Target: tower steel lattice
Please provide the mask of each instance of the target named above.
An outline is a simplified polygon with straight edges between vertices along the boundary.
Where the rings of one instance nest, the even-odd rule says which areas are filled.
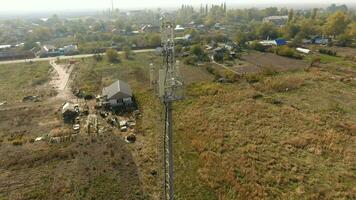
[[[183,98],[180,92],[182,88],[183,84],[180,80],[179,73],[179,67],[175,59],[174,26],[172,22],[167,19],[167,16],[163,16],[161,19],[162,49],[162,59],[163,63],[161,68],[159,71],[159,95],[162,99],[164,105],[165,115],[165,125],[163,138],[164,148],[163,152],[164,159],[163,163],[164,171],[164,193],[163,195],[165,200],[174,200],[174,177],[173,146],[173,127],[172,106],[172,102]]]

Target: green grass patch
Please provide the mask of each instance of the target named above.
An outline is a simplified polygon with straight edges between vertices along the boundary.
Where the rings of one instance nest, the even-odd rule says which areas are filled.
[[[48,62],[37,62],[33,63],[9,64],[4,65],[0,65],[0,101],[4,100],[11,101],[16,101],[21,100],[24,96],[33,95],[38,95],[45,94],[46,90],[38,89],[43,85],[49,81],[49,71],[51,67]]]

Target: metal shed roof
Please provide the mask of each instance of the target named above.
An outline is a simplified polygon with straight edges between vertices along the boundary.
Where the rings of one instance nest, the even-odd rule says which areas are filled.
[[[108,100],[113,99],[120,99],[132,97],[132,92],[131,88],[126,82],[119,80],[109,86],[105,88],[103,88],[102,95],[107,97]]]

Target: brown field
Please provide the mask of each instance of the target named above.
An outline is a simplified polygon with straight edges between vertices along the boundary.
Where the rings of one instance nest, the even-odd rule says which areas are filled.
[[[336,51],[337,54],[344,57],[348,56],[355,57],[356,55],[356,48],[346,47],[327,47],[334,51]]]
[[[34,81],[30,74],[17,73],[16,80],[28,83],[24,90],[16,91],[16,98],[7,98],[8,104],[0,106],[0,193],[0,199],[148,199],[159,199],[162,190],[160,146],[161,132],[161,107],[152,90],[149,89],[148,69],[149,63],[154,62],[158,67],[159,59],[153,54],[141,54],[144,59],[130,60],[122,59],[121,63],[111,64],[106,62],[94,63],[91,58],[80,61],[74,68],[72,88],[79,88],[93,94],[99,94],[102,88],[119,78],[129,82],[132,86],[142,114],[142,119],[138,120],[136,129],[137,143],[129,145],[123,141],[123,135],[118,131],[108,132],[104,135],[98,136],[92,136],[80,135],[74,142],[65,142],[58,144],[49,144],[45,141],[33,142],[35,138],[48,134],[53,130],[62,131],[64,127],[71,128],[63,123],[58,110],[64,101],[44,98],[42,102],[34,103],[19,103],[24,95],[31,94],[37,87],[44,86],[44,92],[52,89],[47,86],[50,80],[48,64],[41,64],[47,68],[32,69],[31,73],[41,75],[43,80],[40,84],[30,84]],[[181,72],[186,77],[184,81],[189,83],[212,80],[212,76],[203,69],[197,67],[183,66]],[[1,69],[10,75],[12,67],[15,73],[20,72],[24,66],[17,64],[6,66]],[[10,78],[1,80],[8,88],[2,88],[3,92],[19,83]]]
[[[253,53],[244,56],[242,65],[272,68],[286,72],[276,73],[256,73],[257,78],[253,81],[249,81],[247,76],[234,83],[224,84],[211,82],[215,78],[203,67],[181,66],[181,72],[186,83],[186,99],[174,104],[175,186],[176,199],[192,200],[197,199],[207,200],[220,199],[355,199],[356,111],[356,91],[355,62],[324,56],[320,67],[303,70],[308,62],[281,57],[271,54]],[[16,103],[0,106],[0,199],[159,199],[162,189],[162,171],[161,144],[163,125],[163,116],[161,103],[149,86],[148,70],[149,62],[159,66],[160,60],[155,54],[137,54],[137,59],[127,60],[122,57],[120,63],[112,64],[105,61],[95,62],[90,58],[82,60],[74,69],[72,87],[93,94],[99,94],[101,89],[117,79],[128,81],[132,86],[142,117],[137,121],[136,130],[137,141],[133,144],[127,144],[122,140],[123,136],[119,131],[108,132],[100,136],[79,136],[76,141],[57,144],[50,144],[43,142],[32,143],[32,139],[64,125],[56,112],[62,101],[46,101],[38,103]]]
[[[271,53],[264,53],[253,51],[252,52],[248,52],[247,54],[242,56],[242,60],[248,63],[257,70],[257,68],[262,69],[260,68],[264,67],[272,68],[279,71],[286,71],[291,70],[302,69],[308,66],[308,63],[302,60],[300,60],[279,56],[278,55]]]
[[[0,156],[0,199],[94,199],[137,199],[143,196],[136,165],[133,160],[131,153],[121,139],[110,134],[98,137],[80,137],[74,142],[66,142],[58,144],[49,144],[45,142],[33,142],[34,138],[39,137],[53,130],[65,126],[56,113],[61,104],[58,100],[52,102],[30,103],[19,103],[15,105],[6,105],[1,107],[0,114]]]

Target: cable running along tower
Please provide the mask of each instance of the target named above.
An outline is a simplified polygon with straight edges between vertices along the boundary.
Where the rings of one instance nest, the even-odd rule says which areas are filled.
[[[169,21],[167,16],[163,15],[161,19],[161,32],[162,36],[161,40],[162,44],[162,66],[159,70],[159,95],[163,101],[165,113],[165,125],[163,139],[164,151],[163,155],[164,161],[164,200],[173,200],[174,196],[173,179],[174,181],[173,152],[173,128],[172,107],[172,103],[183,98],[182,92],[183,90],[183,83],[180,79],[179,74],[179,63],[175,59],[174,27],[174,24],[170,21]]]

